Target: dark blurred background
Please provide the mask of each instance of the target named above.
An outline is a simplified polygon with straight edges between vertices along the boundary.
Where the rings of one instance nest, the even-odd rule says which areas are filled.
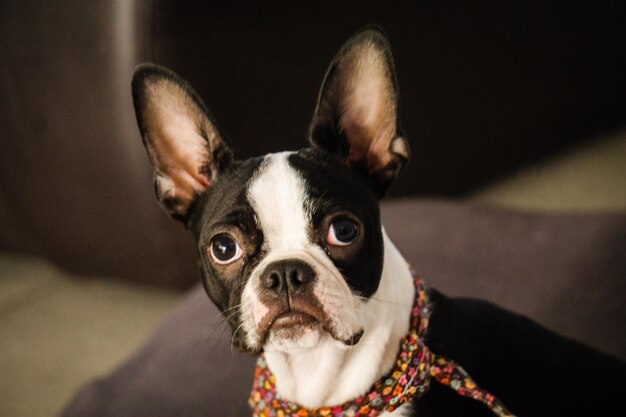
[[[151,174],[134,120],[129,85],[134,65],[149,60],[172,68],[195,87],[212,110],[230,142],[241,158],[266,152],[297,148],[305,144],[307,127],[326,66],[343,42],[361,26],[375,22],[387,30],[395,56],[401,94],[401,122],[412,146],[413,161],[392,190],[392,196],[422,195],[460,197],[517,169],[623,125],[626,120],[626,2],[503,1],[409,2],[335,1],[232,4],[197,1],[4,1],[0,8],[0,250],[25,252],[44,256],[80,274],[104,274],[182,288],[197,281],[192,239],[159,209],[153,194]]]

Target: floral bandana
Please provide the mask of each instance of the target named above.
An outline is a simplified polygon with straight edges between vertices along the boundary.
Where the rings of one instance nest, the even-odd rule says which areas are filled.
[[[389,373],[373,384],[369,391],[353,400],[337,406],[314,409],[307,409],[295,403],[282,398],[276,391],[275,377],[268,368],[263,354],[258,360],[255,372],[255,378],[249,401],[254,417],[315,417],[319,416],[338,417],[376,417],[385,412],[391,412],[427,392],[432,379],[453,389],[457,394],[483,402],[498,417],[514,417],[497,398],[477,386],[464,369],[453,361],[444,357],[432,353],[422,340],[427,328],[430,312],[424,284],[421,279],[414,274],[416,293],[412,311],[410,331],[401,342],[401,347],[394,366]]]

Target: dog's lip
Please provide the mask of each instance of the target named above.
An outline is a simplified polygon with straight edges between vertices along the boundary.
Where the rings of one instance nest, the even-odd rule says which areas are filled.
[[[302,326],[311,325],[319,322],[319,320],[312,316],[303,312],[299,311],[288,310],[280,315],[274,319],[270,325],[271,329],[285,328],[300,325]]]
[[[258,346],[264,346],[267,342],[270,334],[274,331],[280,331],[295,327],[307,327],[322,330],[336,340],[348,346],[354,346],[359,342],[364,332],[362,328],[355,331],[349,336],[340,336],[337,332],[332,322],[320,307],[303,299],[295,298],[289,303],[279,304],[275,304],[270,307],[270,312],[266,315],[257,328],[258,332]]]
[[[320,326],[336,340],[348,346],[354,346],[359,342],[364,332],[362,328],[346,339],[336,337],[333,331],[325,324],[315,317],[302,311],[287,310],[281,313],[269,324],[266,336],[271,331],[284,329],[295,326]]]

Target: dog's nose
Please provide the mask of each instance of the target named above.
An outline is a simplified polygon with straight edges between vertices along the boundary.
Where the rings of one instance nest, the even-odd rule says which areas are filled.
[[[265,289],[279,293],[285,291],[290,294],[295,293],[309,282],[313,281],[316,275],[312,267],[305,262],[295,259],[276,261],[268,265],[262,275],[262,283]]]

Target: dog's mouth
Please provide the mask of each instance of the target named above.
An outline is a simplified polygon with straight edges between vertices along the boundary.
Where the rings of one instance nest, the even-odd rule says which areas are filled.
[[[287,311],[277,317],[274,321],[270,323],[269,331],[274,330],[286,329],[291,327],[300,326],[312,327],[320,322],[314,317],[302,312],[292,311]]]
[[[287,340],[296,341],[304,337],[308,332],[322,332],[326,333],[336,340],[348,346],[352,346],[358,343],[364,331],[361,329],[348,335],[345,331],[343,332],[338,331],[337,327],[323,310],[317,301],[297,299],[292,299],[290,305],[280,306],[277,308],[271,308],[267,315],[261,322],[257,328],[261,346],[265,345],[270,340]]]
[[[261,322],[257,328],[258,335],[261,341],[260,345],[265,345],[270,339],[275,340],[290,340],[294,341],[302,338],[305,333],[309,331],[319,331],[324,329],[323,322],[325,318],[321,314],[317,313],[311,308],[305,310],[292,308],[289,305],[285,306],[276,306],[270,310],[266,316]]]

